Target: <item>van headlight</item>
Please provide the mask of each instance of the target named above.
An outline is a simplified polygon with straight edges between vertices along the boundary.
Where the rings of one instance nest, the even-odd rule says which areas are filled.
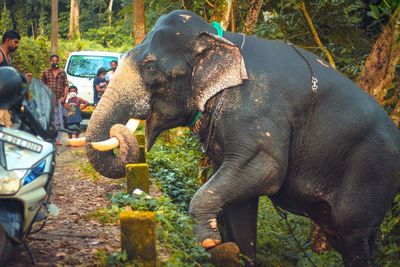
[[[11,195],[17,193],[21,186],[21,181],[24,176],[25,176],[26,170],[15,170],[17,171],[1,172],[0,173],[0,195]]]

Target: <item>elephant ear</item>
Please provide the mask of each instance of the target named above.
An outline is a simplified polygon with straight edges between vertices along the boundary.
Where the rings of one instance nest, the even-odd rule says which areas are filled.
[[[203,112],[207,101],[213,96],[224,89],[242,84],[244,79],[247,79],[247,74],[244,62],[239,48],[235,45],[226,39],[207,32],[203,32],[199,34],[197,41],[195,41],[194,48],[196,55],[196,63],[193,69],[192,76],[192,88],[194,91],[194,103],[198,110]]]

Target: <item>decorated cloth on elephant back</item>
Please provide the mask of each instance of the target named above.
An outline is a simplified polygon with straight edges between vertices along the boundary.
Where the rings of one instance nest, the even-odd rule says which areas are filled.
[[[94,168],[105,176],[115,178],[125,176],[125,164],[133,161],[128,152],[115,155],[113,151],[96,151],[91,144],[115,137],[120,145],[129,150],[131,134],[123,124],[131,118],[146,120],[146,148],[151,148],[162,131],[176,127],[193,125],[192,129],[199,135],[204,150],[212,161],[213,175],[193,196],[189,210],[195,221],[194,231],[199,242],[207,249],[217,246],[222,242],[234,242],[247,257],[249,266],[256,259],[258,197],[266,195],[278,206],[286,210],[312,219],[325,235],[330,245],[340,253],[346,266],[371,266],[379,226],[395,195],[400,189],[400,134],[382,107],[350,80],[332,68],[320,58],[310,52],[276,40],[272,41],[225,31],[223,37],[217,36],[216,30],[200,17],[188,11],[175,11],[159,18],[153,29],[147,34],[142,43],[125,54],[91,118],[86,133],[87,155]]]

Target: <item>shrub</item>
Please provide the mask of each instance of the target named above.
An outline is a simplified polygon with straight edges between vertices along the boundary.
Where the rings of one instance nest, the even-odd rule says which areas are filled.
[[[164,194],[171,198],[173,202],[179,206],[183,210],[187,211],[191,198],[200,186],[200,181],[197,180],[198,172],[198,163],[201,157],[200,146],[196,138],[190,133],[188,129],[183,130],[183,134],[172,139],[171,142],[164,142],[160,139],[156,143],[148,155],[148,159],[150,164],[150,172],[156,183]],[[173,133],[178,130],[175,130],[170,132]]]
[[[37,39],[22,37],[20,43],[19,47],[16,52],[12,56],[12,63],[14,67],[24,74],[28,73],[32,73],[34,77],[40,77],[43,70],[49,67],[49,60],[50,42],[46,38],[42,37],[38,37]]]

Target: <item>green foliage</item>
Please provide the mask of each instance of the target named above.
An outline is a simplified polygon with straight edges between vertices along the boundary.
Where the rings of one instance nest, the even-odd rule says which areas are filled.
[[[375,4],[370,4],[369,6],[370,10],[367,14],[372,17],[376,20],[383,22],[389,18],[390,16],[400,4],[400,0],[383,0],[379,4],[373,5]]]
[[[312,262],[317,266],[340,266],[342,261],[340,255],[334,251],[330,251],[322,254],[317,254],[312,252],[311,247],[310,235],[311,231],[311,224],[310,220],[304,217],[288,214],[288,221],[295,237],[290,233],[289,228],[284,219],[281,218],[273,206],[270,200],[266,197],[261,197],[259,204],[258,227],[258,238],[257,247],[258,245],[257,257],[258,265],[263,266],[313,266]],[[294,238],[298,239],[298,244]]]
[[[85,215],[86,219],[94,219],[104,224],[111,223],[109,224],[117,223],[121,209],[117,206],[116,205],[112,205],[109,207],[101,208],[94,211],[90,213],[86,216]]]
[[[183,7],[181,1],[160,0],[156,1],[152,0],[145,0],[145,6],[146,28],[146,32],[150,31],[159,17],[164,14],[166,14],[174,10],[179,9],[183,9]]]
[[[176,204],[180,206],[182,210],[187,210],[191,199],[194,194],[201,185],[197,179],[198,171],[198,162],[201,157],[200,146],[196,138],[186,129],[181,136],[176,137],[170,143],[164,142],[159,139],[148,155],[148,160],[150,164],[150,173],[163,193],[170,197]]]
[[[12,25],[12,21],[10,15],[10,14],[7,8],[6,8],[1,11],[0,25],[0,32],[3,33],[13,28]]]
[[[160,244],[160,247],[164,249],[168,255],[167,260],[163,262],[163,266],[208,266],[209,254],[205,252],[204,248],[198,245],[192,231],[193,221],[189,216],[180,212],[178,207],[172,203],[170,199],[165,197],[155,198],[150,198],[145,194],[138,195],[134,194],[132,196],[121,193],[117,193],[112,196],[111,200],[113,204],[122,209],[123,207],[128,206],[134,210],[149,211],[155,212],[157,223],[158,221],[157,234],[157,238]]]
[[[126,251],[124,250],[120,252],[114,252],[110,254],[104,250],[97,250],[95,254],[97,257],[99,261],[98,266],[105,267],[115,266],[128,267],[136,267],[137,265],[133,262],[128,260],[128,255]]]
[[[111,26],[105,26],[98,28],[94,28],[90,29],[82,34],[82,38],[88,40],[95,42],[105,47],[110,48],[114,48],[113,51],[124,52],[128,50],[133,47],[133,39],[130,35],[130,29],[121,25],[115,25]]]
[[[40,78],[42,71],[48,68],[49,62],[49,58],[50,42],[44,37],[40,37],[36,39],[26,37],[22,37],[20,41],[19,47],[15,53],[11,55],[12,59],[12,65],[17,68],[20,72],[25,73],[31,72],[35,78]]]
[[[87,163],[80,164],[80,169],[83,173],[86,176],[92,180],[95,181],[99,179],[99,175],[93,167],[88,161]]]
[[[317,0],[313,1],[306,1],[307,10],[318,33],[322,42],[332,54],[338,69],[351,78],[355,79],[362,69],[362,63],[364,59],[369,53],[372,46],[372,42],[370,38],[375,38],[377,34],[374,29],[364,28],[365,7],[361,0],[354,1],[344,0]],[[325,58],[325,55],[317,45],[311,32],[304,16],[299,7],[299,1],[276,1],[267,5],[267,8],[263,9],[262,15],[256,30],[256,35],[263,38],[283,40],[307,49]]]
[[[386,215],[385,219],[381,226],[382,244],[379,252],[377,256],[377,262],[379,266],[392,267],[399,266],[400,262],[400,193],[398,193],[395,198],[390,211]]]

